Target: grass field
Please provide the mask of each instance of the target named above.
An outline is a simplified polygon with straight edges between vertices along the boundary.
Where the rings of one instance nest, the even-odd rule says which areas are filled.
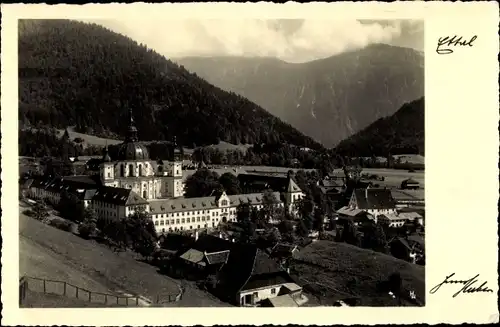
[[[423,305],[425,297],[425,268],[395,258],[391,256],[369,250],[363,249],[343,243],[324,241],[317,241],[299,251],[290,267],[292,275],[300,276],[299,280],[306,285],[305,290],[316,298],[311,300],[321,305],[331,305],[335,301],[347,298],[359,298],[361,306],[395,306],[399,304],[385,292],[379,289],[380,282],[387,281],[390,275],[395,272],[399,272],[403,281],[403,287],[407,290],[414,290],[419,303]],[[402,305],[415,305],[404,301]]]
[[[215,149],[219,149],[221,151],[234,150],[238,150],[244,153],[246,153],[247,149],[253,145],[249,144],[241,144],[237,145],[223,141],[220,141],[219,144],[215,144],[207,146],[208,147]]]
[[[86,289],[97,292],[143,296],[150,299],[155,299],[157,295],[177,294],[179,290],[178,286],[180,282],[158,273],[156,267],[136,260],[131,253],[115,253],[105,246],[92,241],[84,240],[71,233],[59,230],[28,217],[20,213],[19,219],[20,231],[20,275],[65,281]],[[182,300],[175,306],[229,306],[210,295],[188,284]],[[26,208],[20,208],[21,212]]]
[[[406,170],[393,169],[381,168],[364,168],[362,171],[363,174],[374,174],[385,177],[385,180],[382,182],[375,182],[381,185],[385,185],[389,187],[395,187],[399,188],[403,180],[410,178],[414,179],[420,183],[420,188],[425,188],[425,171],[421,171],[409,172]]]
[[[73,128],[68,128],[68,135],[69,133],[70,140],[74,140],[76,138],[80,138],[84,140],[84,147],[89,145],[98,146],[102,146],[119,144],[123,142],[123,140],[119,140],[113,139],[103,138],[87,134],[79,133],[74,131]],[[61,137],[63,136],[65,130],[63,129],[59,129],[58,132],[58,136]]]

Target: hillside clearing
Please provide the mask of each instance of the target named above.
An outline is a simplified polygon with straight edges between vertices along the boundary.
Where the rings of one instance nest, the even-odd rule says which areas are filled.
[[[207,146],[206,147],[214,149],[217,149],[224,152],[225,151],[233,151],[238,150],[244,153],[251,147],[254,145],[250,144],[240,144],[236,145],[228,142],[220,141],[219,144],[215,144]]]
[[[75,132],[73,128],[68,128],[68,133],[70,140],[74,141],[76,137],[77,138],[81,138],[86,146],[98,146],[103,147],[107,145],[112,145],[119,144],[123,142],[123,140],[119,140],[106,138],[102,138],[97,136],[76,132]],[[62,137],[65,131],[64,129],[58,129],[58,137]]]
[[[335,301],[347,298],[359,298],[358,306],[398,306],[397,301],[393,299],[384,291],[380,290],[380,283],[387,281],[392,273],[399,272],[403,281],[403,288],[409,292],[410,290],[415,292],[419,304],[423,305],[425,301],[425,268],[395,258],[391,256],[369,250],[362,249],[348,244],[325,241],[317,241],[301,250],[293,259],[290,269],[292,275],[298,276],[308,294],[312,294],[321,305],[332,305]],[[402,305],[409,306],[416,304],[403,300]]]

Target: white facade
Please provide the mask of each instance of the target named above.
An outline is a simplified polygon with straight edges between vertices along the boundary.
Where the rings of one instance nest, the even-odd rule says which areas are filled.
[[[102,183],[106,186],[124,188],[132,190],[146,200],[156,199],[181,197],[184,193],[184,184],[182,180],[182,167],[181,162],[168,162],[155,168],[154,162],[149,160],[135,160],[133,161],[127,161],[105,162],[101,164],[100,175]]]
[[[155,172],[151,161],[144,160],[146,161],[133,161],[111,162],[105,162],[101,164],[101,182],[106,186],[124,188],[132,190],[146,200],[150,199],[161,198],[161,179],[155,175]]]
[[[358,205],[356,195],[354,191],[350,199],[348,206],[351,209],[359,209],[364,211],[372,215],[376,220],[379,215],[386,214],[397,214],[397,211],[395,206],[392,208],[383,208],[375,209],[371,208],[367,209],[366,208],[362,208]],[[365,196],[368,197],[368,195]]]
[[[277,297],[280,291],[283,284],[274,285],[255,289],[253,289],[242,291],[238,293],[238,302],[241,306],[245,306],[249,305],[252,306],[261,301],[270,298]]]
[[[216,228],[221,223],[232,222],[236,222],[237,216],[237,208],[240,203],[233,199],[239,196],[228,196],[224,193],[215,201],[216,197],[197,198],[183,199],[179,201],[174,200],[154,200],[150,201],[151,206],[155,208],[150,210],[152,220],[153,220],[157,233],[165,233],[179,231],[190,231],[207,228]],[[263,205],[260,203],[255,203],[250,206],[257,209],[262,209]],[[251,196],[255,196],[255,194],[247,195],[244,194],[240,197]],[[280,202],[276,205],[281,206],[284,204]],[[207,207],[202,207],[204,202]],[[194,203],[197,207],[192,207]]]

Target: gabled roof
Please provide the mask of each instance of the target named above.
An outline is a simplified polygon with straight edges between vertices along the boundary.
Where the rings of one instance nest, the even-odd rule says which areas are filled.
[[[415,190],[406,190],[392,189],[391,192],[392,197],[397,201],[424,201],[425,199],[425,192],[423,189]]]
[[[349,207],[347,206],[345,206],[336,211],[338,214],[347,216],[354,217],[363,214],[364,211],[361,209],[352,209]]]
[[[192,246],[192,248],[202,252],[209,253],[217,253],[223,251],[227,251],[231,249],[233,243],[218,237],[206,234],[199,236],[198,240],[196,240]]]
[[[148,202],[130,189],[119,188],[113,187],[104,186],[99,188],[94,195],[93,200],[105,202],[114,204],[119,205],[123,205],[127,206],[130,205],[135,205],[148,204]]]
[[[294,282],[288,274],[273,260],[255,246],[247,244],[233,243],[233,248],[231,249],[227,263],[223,267],[220,273],[220,282],[219,286],[221,291],[228,296],[232,298],[237,293],[242,290],[268,286],[278,284],[283,284],[289,282]]]
[[[99,179],[98,176],[79,175],[76,175],[72,176],[65,176],[64,179],[65,181],[83,183],[81,184],[95,185],[99,185],[101,184]]]
[[[282,243],[278,243],[272,248],[271,252],[271,256],[276,257],[290,257],[297,248],[296,245]]]
[[[229,250],[221,252],[208,254],[208,253],[205,254],[208,264],[212,265],[213,264],[217,264],[226,263],[229,256],[230,252]]]
[[[403,219],[410,219],[408,220],[419,219],[423,217],[418,213],[416,212],[401,212],[397,215]]]
[[[301,192],[302,190],[300,188],[293,179],[294,178],[289,177],[288,179],[288,183],[287,192],[290,193]]]
[[[32,182],[30,187],[35,188],[43,189],[46,191],[60,194],[66,192],[76,195],[80,200],[88,200],[92,198],[93,192],[100,186],[90,183],[84,179],[80,180],[77,178],[82,176],[69,176],[67,177],[46,177],[34,178]]]
[[[272,306],[273,307],[297,307],[299,306],[288,293],[284,295],[281,295],[273,298],[269,298],[267,299]]]
[[[344,185],[343,181],[342,180],[332,179],[324,179],[320,181],[320,183],[321,185],[328,188],[343,187]]]
[[[411,243],[415,243],[419,245],[422,249],[425,249],[425,241],[423,237],[419,235],[413,234],[408,236],[408,241]]]
[[[165,235],[160,236],[163,238],[162,247],[163,248],[172,251],[182,251],[182,250],[190,248],[190,246],[196,241],[192,237],[185,235],[173,233],[169,233]]]
[[[180,258],[193,263],[201,264],[204,258],[204,253],[195,249],[191,248],[180,256]]]
[[[370,209],[391,209],[395,208],[395,202],[393,198],[389,189],[372,189],[356,189],[354,192],[357,202],[358,208],[363,210]]]

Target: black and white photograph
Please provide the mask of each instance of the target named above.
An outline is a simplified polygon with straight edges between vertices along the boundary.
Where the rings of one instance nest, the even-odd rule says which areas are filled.
[[[132,326],[301,325],[449,324],[498,322],[498,197],[499,181],[498,94],[498,3],[412,2],[390,3],[162,3],[61,5],[25,4],[1,5],[1,110],[2,325]]]
[[[192,307],[425,306],[424,87],[423,20],[360,20],[326,21],[305,19],[140,21],[23,19],[18,21],[19,117],[19,188],[20,306],[25,307]]]

